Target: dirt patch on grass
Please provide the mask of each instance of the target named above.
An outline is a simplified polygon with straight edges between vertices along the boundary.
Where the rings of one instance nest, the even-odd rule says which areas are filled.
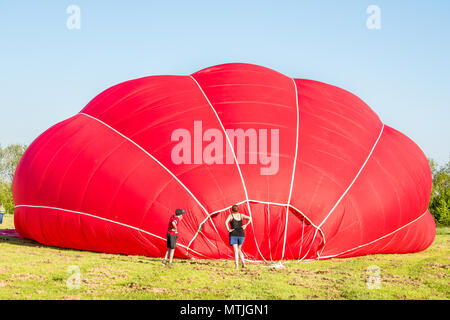
[[[45,276],[41,276],[33,274],[27,273],[18,273],[16,274],[11,274],[10,279],[13,280],[27,280],[40,281],[45,280]]]
[[[330,271],[322,270],[318,270],[313,273],[318,274],[328,274],[329,272]]]
[[[124,290],[127,292],[143,292],[154,293],[159,294],[170,293],[174,292],[174,290],[167,288],[154,287],[150,285],[146,285],[135,282],[130,282],[132,283],[126,283],[124,286]]]
[[[71,295],[73,296],[65,296],[61,299],[64,300],[80,300],[80,298],[81,297],[77,296]]]
[[[436,273],[432,273],[428,274],[428,277],[435,279],[443,279],[448,278],[450,277],[449,274],[442,272],[438,272]]]
[[[299,286],[305,288],[312,289],[313,287],[313,286],[307,283],[306,284],[305,278],[301,278],[297,277],[292,279],[287,282],[290,285],[295,286]]]
[[[0,269],[0,274],[6,273],[10,273],[11,269],[10,267],[6,266],[1,266]]]
[[[446,270],[450,268],[450,264],[442,264],[435,262],[430,262],[426,263],[426,265],[433,269],[444,269]]]
[[[406,286],[419,286],[423,285],[423,280],[419,278],[415,278],[405,277],[395,275],[387,273],[381,275],[381,281],[386,284],[388,283],[397,285]]]
[[[7,281],[5,281],[0,279],[0,288],[6,287],[10,287],[12,285]]]

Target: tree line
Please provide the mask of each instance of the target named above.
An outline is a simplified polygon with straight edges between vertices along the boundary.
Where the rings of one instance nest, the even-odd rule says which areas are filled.
[[[437,224],[448,226],[450,225],[450,160],[444,165],[440,166],[432,159],[428,159],[430,166],[432,174],[432,189],[430,201],[429,206],[429,210],[433,216]]]
[[[22,155],[25,151],[27,147],[26,145],[17,144],[13,144],[3,148],[0,145],[0,207],[2,203],[3,204],[5,212],[12,214],[14,211],[14,204],[12,194],[12,183],[16,167]]]
[[[432,176],[432,188],[429,206],[429,210],[433,216],[437,224],[446,226],[450,226],[450,161],[440,167],[433,159],[428,159],[430,165]],[[12,183],[16,167],[22,155],[28,146],[20,144],[13,144],[3,148],[0,145],[0,204],[3,203],[6,213],[14,214],[14,204],[12,196]]]

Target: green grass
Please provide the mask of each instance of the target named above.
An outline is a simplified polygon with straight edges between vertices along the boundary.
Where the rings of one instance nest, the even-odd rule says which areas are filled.
[[[450,227],[439,228],[433,245],[425,251],[412,254],[376,255],[352,258],[302,262],[287,261],[284,268],[278,269],[272,268],[262,263],[251,263],[246,270],[234,270],[232,261],[194,260],[176,260],[171,267],[163,266],[160,259],[137,256],[116,255],[43,246],[33,241],[10,237],[0,236],[0,299],[203,299],[398,299],[450,299],[449,285]],[[372,265],[379,266],[381,279],[379,289],[369,289],[366,284],[368,277],[367,268]],[[70,275],[68,268],[74,265],[79,267],[81,282],[79,289],[68,289],[66,282]],[[13,215],[6,215],[0,229],[13,229]]]

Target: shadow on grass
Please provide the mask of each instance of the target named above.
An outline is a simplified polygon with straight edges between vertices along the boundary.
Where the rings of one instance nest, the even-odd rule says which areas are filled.
[[[18,246],[23,246],[37,248],[49,248],[53,249],[66,251],[85,252],[94,252],[94,251],[83,250],[79,250],[74,248],[68,248],[53,246],[45,245],[38,242],[34,240],[30,239],[23,238],[18,235],[14,229],[0,229],[0,244],[5,243]]]
[[[126,259],[128,261],[138,263],[160,263],[162,257],[150,257],[139,255],[129,255],[121,253],[109,253],[98,251],[75,249],[77,248],[67,248],[56,246],[46,245],[38,242],[34,240],[20,237],[14,229],[0,229],[0,244],[5,243],[16,246],[36,248],[43,248],[52,249],[60,251],[83,253],[92,253],[99,254],[102,259],[113,260],[122,260]],[[177,263],[187,263],[188,261],[177,260]]]
[[[14,229],[3,229],[1,230],[0,231],[0,243],[6,243],[14,245],[24,246],[35,247],[49,247],[47,246],[43,245],[33,240],[29,239],[22,238],[16,234]]]

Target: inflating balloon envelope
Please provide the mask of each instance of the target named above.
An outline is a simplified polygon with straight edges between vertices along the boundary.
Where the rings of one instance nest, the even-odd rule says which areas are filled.
[[[15,226],[20,235],[47,245],[113,253],[135,254],[159,257],[165,253],[167,223],[175,208],[184,208],[187,212],[179,228],[179,240],[175,255],[181,258],[229,259],[233,256],[224,222],[233,204],[238,204],[242,213],[252,217],[253,223],[248,226],[243,251],[249,260],[320,259],[382,253],[404,253],[424,250],[432,243],[435,235],[435,222],[427,210],[431,189],[431,174],[427,159],[417,145],[403,134],[388,126],[358,97],[337,87],[311,80],[293,79],[275,71],[255,65],[233,63],[206,68],[189,76],[152,76],[129,81],[113,86],[97,96],[78,114],[53,126],[38,137],[24,154],[17,168],[13,185],[15,207]]]

